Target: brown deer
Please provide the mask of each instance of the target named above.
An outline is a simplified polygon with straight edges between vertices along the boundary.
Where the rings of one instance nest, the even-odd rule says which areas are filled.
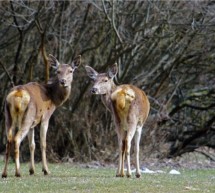
[[[135,142],[136,164],[136,176],[138,179],[141,175],[139,164],[139,144],[143,125],[147,118],[149,113],[150,108],[150,104],[146,95],[142,90],[132,85],[128,84],[117,86],[114,83],[113,79],[117,72],[118,71],[117,64],[114,64],[107,73],[99,73],[89,66],[85,66],[87,72],[89,77],[95,82],[91,90],[91,93],[96,94],[100,94],[102,98],[103,103],[111,113],[114,120],[116,132],[117,132],[119,147],[119,163],[116,175],[118,177],[124,177],[124,161],[126,155],[127,161],[127,177],[131,177],[130,158],[130,151],[132,138],[133,138],[135,134]]]
[[[35,82],[31,82],[27,84],[17,86],[11,89],[9,93],[6,98],[5,107],[5,123],[7,135],[7,141],[5,161],[5,166],[2,174],[2,178],[7,178],[7,169],[11,146],[14,144],[15,162],[15,176],[20,178],[20,171],[19,150],[20,144],[27,134],[28,134],[29,145],[30,149],[30,167],[29,171],[31,175],[34,174],[35,169],[34,162],[35,140],[34,142],[34,127],[40,123],[40,142],[42,157],[42,170],[45,175],[49,174],[46,158],[46,136],[50,118],[53,113],[57,107],[63,104],[68,98],[71,92],[71,84],[73,80],[73,75],[74,71],[80,64],[81,57],[80,55],[74,59],[71,65],[67,64],[60,64],[56,58],[51,55],[49,57],[49,64],[56,69],[57,76],[47,84],[40,84]],[[16,135],[15,133],[15,129],[18,128]]]

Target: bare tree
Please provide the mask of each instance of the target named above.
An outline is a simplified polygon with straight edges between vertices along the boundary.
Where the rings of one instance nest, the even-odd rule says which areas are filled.
[[[215,81],[214,76],[215,71],[214,62],[214,21],[215,5],[210,1],[100,1],[88,0],[90,1],[1,1],[0,12],[1,16],[0,25],[0,59],[16,84],[26,82],[30,80],[48,80],[47,67],[44,63],[45,52],[56,55],[58,59],[69,63],[74,56],[80,53],[83,57],[83,65],[89,65],[101,72],[105,70],[116,61],[119,65],[119,72],[114,83],[128,83],[133,84],[145,90],[150,98],[152,109],[150,113],[149,121],[144,131],[149,137],[143,141],[147,147],[144,151],[153,153],[160,157],[168,157],[180,155],[188,151],[193,151],[200,146],[214,147],[214,85]],[[79,69],[72,89],[74,93],[73,98],[69,100],[64,108],[57,111],[55,116],[50,120],[50,131],[48,135],[57,141],[56,145],[48,141],[49,159],[59,160],[63,157],[72,157],[76,160],[86,161],[92,159],[98,159],[102,155],[106,161],[114,160],[117,155],[110,156],[111,148],[116,148],[117,142],[110,116],[99,102],[99,98],[90,96],[88,92],[90,83],[83,68]],[[0,97],[0,125],[4,128],[3,107],[6,93],[10,87],[9,80],[4,69],[0,67],[0,87],[3,94]],[[4,130],[0,129],[0,139],[1,151],[5,150]],[[42,54],[40,48],[44,48]],[[22,150],[25,152],[25,145]]]

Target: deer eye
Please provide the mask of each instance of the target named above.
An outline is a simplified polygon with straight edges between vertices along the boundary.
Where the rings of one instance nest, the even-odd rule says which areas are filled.
[[[58,69],[57,74],[60,74],[60,71]]]
[[[108,82],[108,79],[104,79],[103,82]]]
[[[73,70],[68,71],[71,73],[73,73]]]

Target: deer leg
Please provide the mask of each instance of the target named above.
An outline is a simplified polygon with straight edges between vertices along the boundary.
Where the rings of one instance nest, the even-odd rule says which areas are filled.
[[[30,175],[34,174],[35,170],[34,159],[35,145],[34,134],[34,130],[35,129],[31,128],[28,134],[29,145],[30,151],[30,164],[29,171]]]
[[[32,116],[34,112],[30,109],[32,109],[29,105],[28,110],[28,111],[20,113],[17,120],[18,122],[18,127],[19,129],[16,135],[15,134],[14,142],[15,148],[14,146],[15,162],[15,168],[16,168],[15,172],[15,176],[17,177],[21,177],[20,172],[20,168],[19,151],[20,145],[21,143],[28,133],[32,125],[34,118],[34,116]],[[32,113],[29,113],[30,112]]]
[[[48,175],[50,173],[48,169],[46,157],[46,139],[47,133],[49,122],[49,120],[55,109],[55,107],[52,107],[43,117],[41,122],[40,133],[40,144],[42,155],[42,170],[44,173],[44,175]]]
[[[118,140],[119,146],[119,159],[118,166],[117,170],[116,177],[121,177],[121,173],[122,159],[122,142],[119,138]]]
[[[28,128],[24,127],[18,131],[14,139],[15,147],[14,154],[15,152],[15,176],[17,177],[21,177],[20,171],[20,167],[19,152],[20,145],[22,141],[27,134],[29,130]]]
[[[127,135],[125,142],[126,146],[125,144],[126,147],[125,152],[127,160],[127,177],[131,177],[131,173],[130,160],[130,156],[131,142],[135,133],[135,129],[136,129],[133,125],[132,127],[131,125],[130,130],[128,130]]]
[[[5,162],[4,170],[3,170],[2,174],[2,178],[6,178],[7,176],[7,169],[10,153],[10,152],[12,141],[8,140],[6,147]]]
[[[121,177],[124,177],[125,176],[124,171],[125,166],[124,168],[125,157],[126,143],[126,142],[125,138],[123,141],[122,139],[122,149],[121,162],[122,163],[121,166]]]
[[[13,132],[14,126],[12,127],[10,127],[7,132],[7,142],[6,149],[5,160],[5,164],[4,169],[2,173],[2,178],[6,178],[7,176],[7,170],[10,154],[11,150],[11,146],[13,142]]]
[[[48,175],[50,173],[48,169],[46,157],[46,138],[48,126],[48,121],[43,122],[41,123],[40,132],[40,143],[42,155],[42,170],[44,173],[44,175]]]
[[[119,140],[119,162],[117,172],[116,177],[124,177],[124,167],[125,151],[125,146],[124,148],[125,144],[125,141],[123,140]]]
[[[137,129],[135,135],[135,151],[136,167],[136,176],[138,179],[141,175],[139,161],[139,146],[141,135],[142,130],[142,126],[137,126]]]
[[[125,133],[122,129],[121,133],[118,134],[119,151],[119,162],[117,172],[116,177],[124,177],[124,167],[125,151],[125,141],[124,139]]]
[[[13,131],[15,128],[14,121],[12,121],[11,116],[10,114],[8,105],[6,103],[5,108],[5,126],[7,134],[7,141],[5,157],[5,164],[2,174],[2,178],[6,178],[7,176],[7,170],[10,154],[11,150],[11,146],[13,142]]]

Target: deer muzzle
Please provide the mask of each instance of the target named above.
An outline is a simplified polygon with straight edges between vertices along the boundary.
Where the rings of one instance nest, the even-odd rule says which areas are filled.
[[[66,84],[66,79],[62,79],[61,78],[60,83],[63,87],[64,87],[68,86]]]
[[[89,91],[93,94],[95,94],[99,91],[98,90],[97,88],[93,88]]]

